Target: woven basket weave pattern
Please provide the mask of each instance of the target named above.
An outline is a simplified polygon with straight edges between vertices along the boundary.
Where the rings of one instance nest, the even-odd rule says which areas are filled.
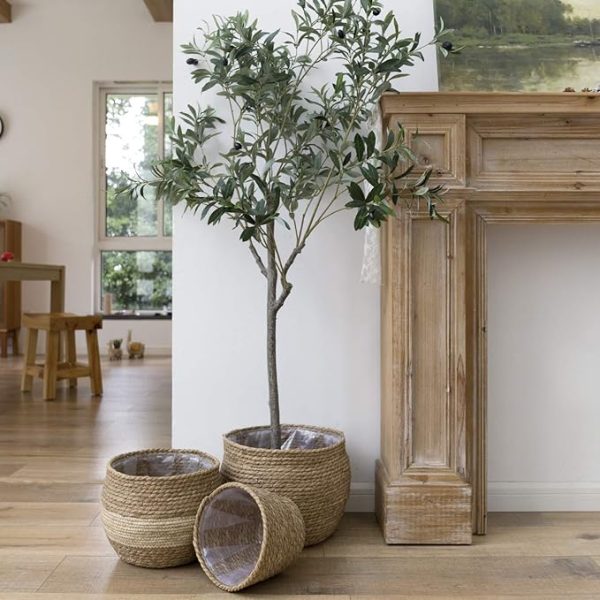
[[[291,500],[268,491],[237,483],[229,483],[222,486],[205,499],[199,508],[194,529],[193,541],[197,558],[206,574],[217,587],[229,592],[238,591],[276,575],[289,566],[300,554],[304,546],[305,532],[303,518],[298,508]],[[255,506],[248,509],[259,507],[262,526],[262,537],[257,540],[256,531],[244,517],[252,518],[249,514],[243,515],[244,508],[239,505],[228,508],[226,502],[221,502],[218,509],[222,512],[229,512],[237,516],[236,524],[228,527],[210,528],[205,532],[204,539],[206,546],[202,546],[200,527],[205,509],[227,489],[243,490],[254,500]],[[203,551],[210,547],[219,548],[232,548],[232,553],[225,552],[227,558],[220,564],[209,563]],[[248,574],[235,583],[228,584],[224,582],[231,572],[241,570],[249,564],[251,568]]]
[[[299,508],[306,526],[306,546],[313,545],[323,541],[333,534],[342,517],[349,494],[351,473],[343,433],[333,430],[313,427],[285,425],[286,429],[297,427],[336,436],[339,442],[323,448],[307,450],[298,449],[284,450],[261,449],[242,445],[229,440],[244,430],[236,430],[224,437],[224,455],[221,470],[223,475],[227,480],[242,483],[271,491],[291,499]]]
[[[193,450],[152,449],[120,455],[110,460],[102,493],[102,519],[108,539],[120,558],[126,562],[142,567],[161,568],[185,564],[194,560],[194,551],[192,541],[193,526],[197,509],[202,500],[222,483],[217,459],[209,455]],[[144,460],[150,461],[159,454],[187,456],[193,455],[202,459],[209,466],[193,472],[186,472],[169,476],[127,475],[115,469],[114,465],[128,458],[138,459],[140,466],[139,471],[143,473]]]

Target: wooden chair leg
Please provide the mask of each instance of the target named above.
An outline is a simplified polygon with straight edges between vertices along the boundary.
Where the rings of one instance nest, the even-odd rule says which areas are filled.
[[[76,339],[74,330],[67,330],[65,333],[65,342],[67,357],[67,361],[70,367],[74,367],[77,361],[76,358]],[[69,387],[73,388],[77,387],[77,378],[70,378],[69,381]]]
[[[30,392],[32,388],[33,376],[28,373],[28,367],[35,365],[36,353],[37,349],[38,333],[38,329],[28,329],[26,339],[25,362],[23,369],[21,384],[21,391],[26,392]]]
[[[8,356],[8,333],[7,331],[3,331],[1,332],[0,333],[0,357],[5,358]]]
[[[12,347],[14,356],[19,356],[20,352],[19,343],[19,336],[20,330],[16,329],[12,332],[13,336],[12,338],[13,342],[13,346]]]
[[[97,396],[102,395],[103,391],[100,358],[97,334],[97,331],[94,329],[86,331],[86,338],[88,354],[88,358],[90,371],[90,378],[92,395]]]
[[[56,395],[57,372],[58,366],[60,347],[60,332],[54,331],[47,331],[47,337],[46,352],[43,381],[43,396],[44,400],[53,400]]]

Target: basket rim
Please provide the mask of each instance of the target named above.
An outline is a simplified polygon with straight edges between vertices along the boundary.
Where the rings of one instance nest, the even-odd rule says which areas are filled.
[[[204,475],[219,471],[220,467],[220,461],[214,456],[208,453],[195,449],[154,448],[148,449],[137,450],[119,454],[110,458],[107,464],[107,474],[129,481],[170,481],[194,477],[200,474]],[[161,453],[182,454],[193,454],[207,459],[213,463],[211,467],[189,473],[183,473],[175,475],[158,476],[142,475],[129,475],[115,469],[112,465],[118,460],[134,456],[142,456]]]
[[[268,529],[268,525],[264,508],[259,496],[250,485],[237,482],[227,482],[216,489],[204,498],[201,503],[197,512],[194,524],[193,537],[193,543],[197,558],[204,572],[211,580],[218,587],[228,592],[236,592],[248,586],[247,582],[252,580],[262,563],[264,559]],[[198,533],[202,513],[206,505],[216,496],[226,489],[235,488],[240,489],[247,493],[254,501],[260,510],[263,532],[261,547],[260,552],[253,569],[243,581],[233,586],[229,586],[221,581],[206,564],[200,544]]]
[[[243,449],[243,450],[264,453],[301,455],[323,453],[329,452],[341,446],[345,446],[345,435],[343,431],[327,427],[298,424],[281,424],[281,428],[293,428],[306,429],[311,431],[327,433],[337,435],[339,438],[337,442],[329,446],[322,448],[305,449],[299,448],[283,449],[279,448],[260,448],[252,446],[248,446],[232,440],[229,436],[240,433],[257,430],[267,430],[271,427],[267,425],[253,426],[234,429],[222,435],[224,444]]]

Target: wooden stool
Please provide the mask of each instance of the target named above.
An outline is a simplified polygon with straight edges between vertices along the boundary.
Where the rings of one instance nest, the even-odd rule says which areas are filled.
[[[28,392],[32,389],[33,377],[43,378],[43,399],[48,400],[55,399],[57,379],[69,379],[69,387],[76,387],[78,377],[90,377],[92,396],[102,395],[102,379],[97,334],[97,330],[102,328],[102,315],[78,315],[67,313],[53,313],[35,314],[25,313],[21,324],[28,329],[26,344],[25,361],[22,378],[21,391]],[[88,355],[88,364],[78,363],[76,359],[75,330],[85,330]],[[47,331],[45,364],[40,365],[35,363],[38,334],[39,330]],[[60,362],[60,334],[64,333],[66,353],[66,362]]]
[[[19,355],[19,329],[0,329],[0,357],[5,358],[8,356],[8,342],[9,338],[12,339],[12,352],[15,357]]]

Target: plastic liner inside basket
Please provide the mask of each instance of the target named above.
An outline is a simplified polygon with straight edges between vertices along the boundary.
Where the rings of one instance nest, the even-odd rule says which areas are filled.
[[[205,564],[216,579],[227,587],[236,587],[245,581],[255,568],[259,558],[263,539],[263,525],[261,512],[255,500],[243,489],[229,488],[222,491],[209,501],[202,514],[199,525],[199,538]]]
[[[112,462],[112,466],[115,470],[126,475],[139,476],[165,477],[193,473],[210,468],[214,466],[213,462],[206,457],[197,454],[176,452],[171,453],[165,452],[125,456]]]
[[[341,441],[341,437],[331,432],[307,429],[308,428],[282,426],[282,442],[281,449],[302,449],[306,450],[324,448],[331,446]],[[239,444],[250,447],[267,449],[271,447],[271,435],[269,427],[259,428],[237,431],[228,436],[230,440]]]
[[[220,588],[230,592],[237,591],[274,576],[289,566],[301,553],[305,540],[305,529],[303,517],[297,505],[290,499],[266,490],[234,482],[230,482],[218,488],[202,502],[197,515],[193,534],[193,538],[196,555],[204,571],[212,582]]]

